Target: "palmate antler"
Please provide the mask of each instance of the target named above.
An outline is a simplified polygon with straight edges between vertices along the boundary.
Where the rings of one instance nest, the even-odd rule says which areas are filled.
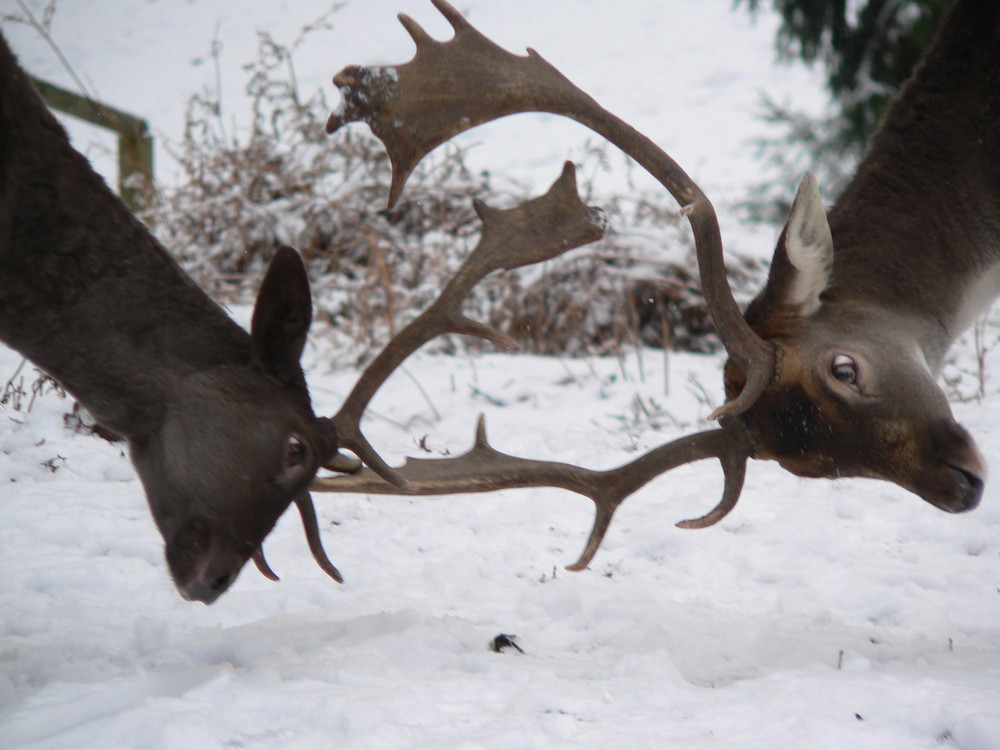
[[[319,566],[328,576],[339,583],[343,583],[343,578],[339,571],[328,558],[322,544],[316,513],[309,492],[294,499],[295,504],[299,511],[308,545],[311,553]],[[266,560],[262,545],[250,556],[261,575],[273,581],[278,581],[279,577],[272,570]]]
[[[561,175],[546,194],[510,209],[498,210],[478,201],[473,205],[482,223],[482,234],[478,244],[430,307],[397,334],[364,371],[339,411],[332,419],[336,427],[340,446],[354,452],[378,477],[388,492],[407,485],[407,480],[384,462],[361,432],[360,421],[372,398],[385,381],[407,357],[433,338],[448,333],[459,333],[481,337],[513,351],[518,345],[505,334],[482,323],[470,319],[461,312],[461,304],[478,282],[495,270],[516,268],[540,262],[601,238],[604,232],[605,218],[600,210],[584,205],[578,197],[574,164],[566,163]],[[323,549],[310,496],[306,494],[294,500],[300,512],[311,552],[319,565],[332,579],[342,582],[343,578],[327,557]],[[324,468],[341,471],[358,471],[361,465],[353,465],[347,456],[340,454]],[[266,561],[262,547],[251,558],[264,576],[274,581],[278,578]],[[324,486],[314,485],[313,489],[331,491]]]
[[[526,57],[509,54],[481,34],[444,0],[431,0],[456,31],[452,41],[438,43],[407,15],[398,17],[417,45],[416,57],[406,65],[389,67],[347,67],[333,78],[343,97],[341,108],[331,116],[327,128],[330,133],[353,121],[365,121],[385,145],[394,169],[388,204],[394,205],[416,163],[437,146],[469,128],[511,114],[534,111],[565,115],[587,126],[622,149],[655,177],[677,200],[692,226],[706,304],[731,360],[747,376],[742,392],[713,413],[722,426],[678,439],[614,470],[596,471],[567,464],[515,457],[499,452],[488,444],[481,421],[473,449],[461,457],[441,459],[409,459],[402,468],[389,468],[360,433],[359,420],[371,398],[392,371],[421,344],[438,334],[451,331],[482,336],[508,347],[513,343],[505,335],[462,317],[457,306],[474,284],[495,268],[513,268],[549,258],[600,236],[594,212],[578,201],[570,164],[548,195],[505,213],[476,207],[485,225],[481,244],[432,307],[393,340],[366,371],[334,419],[344,446],[357,453],[368,467],[354,476],[315,479],[312,490],[418,495],[482,492],[508,488],[552,486],[583,494],[596,502],[596,518],[585,549],[571,570],[583,569],[593,558],[621,501],[659,475],[680,465],[707,458],[719,458],[726,478],[722,501],[706,516],[677,524],[684,528],[701,528],[717,522],[735,506],[742,488],[747,459],[754,454],[753,440],[735,417],[751,406],[774,377],[777,355],[774,346],[757,336],[746,323],[734,299],[725,274],[721,237],[714,209],[702,191],[673,160],[645,136],[597,104],[530,48]],[[519,213],[513,229],[501,228],[500,215]]]
[[[402,13],[398,18],[414,40],[418,51],[412,61],[402,66],[368,67],[349,66],[333,77],[344,98],[340,109],[330,117],[326,129],[332,133],[351,121],[364,121],[385,145],[394,169],[388,204],[393,207],[415,165],[434,148],[470,128],[514,113],[545,112],[569,117],[595,131],[632,157],[666,188],[680,204],[693,229],[703,290],[712,319],[731,359],[746,374],[747,383],[738,397],[719,408],[712,417],[744,412],[772,379],[775,367],[775,348],[751,331],[733,297],[725,273],[721,236],[713,205],[688,175],[658,146],[584,93],[529,47],[527,56],[511,55],[484,36],[445,0],[431,0],[456,32],[449,43],[436,42],[413,20]]]
[[[403,480],[377,454],[360,431],[360,420],[371,399],[392,372],[408,357],[425,343],[442,334],[457,333],[480,337],[513,351],[519,347],[509,336],[484,324],[470,319],[461,312],[461,304],[478,282],[495,270],[516,268],[540,262],[601,238],[606,220],[603,213],[582,203],[577,194],[574,164],[566,163],[560,177],[545,195],[508,210],[496,210],[478,201],[473,205],[482,223],[482,233],[479,243],[430,307],[395,336],[366,369],[334,418],[341,446],[353,451],[380,476],[397,485]]]
[[[487,442],[484,419],[480,416],[473,448],[462,456],[438,459],[409,458],[395,473],[405,481],[397,486],[387,482],[371,470],[365,469],[356,475],[315,479],[311,488],[317,491],[412,495],[462,494],[531,487],[557,487],[589,497],[596,505],[595,519],[584,550],[576,562],[565,567],[572,571],[583,570],[588,566],[603,540],[617,508],[625,499],[662,473],[681,465],[707,458],[718,458],[724,470],[725,481],[722,501],[705,516],[676,523],[678,527],[687,529],[704,528],[718,522],[735,506],[743,485],[746,462],[752,451],[752,444],[743,428],[720,428],[689,435],[652,450],[633,461],[614,469],[599,471],[564,463],[520,458],[497,451]]]

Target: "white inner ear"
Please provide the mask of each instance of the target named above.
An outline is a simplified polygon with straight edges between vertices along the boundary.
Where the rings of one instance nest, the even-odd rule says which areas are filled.
[[[811,315],[820,308],[819,296],[828,284],[833,258],[833,243],[825,208],[817,181],[811,173],[807,173],[800,184],[787,224],[785,247],[788,258],[797,271],[788,292],[788,303],[798,305],[802,315]]]

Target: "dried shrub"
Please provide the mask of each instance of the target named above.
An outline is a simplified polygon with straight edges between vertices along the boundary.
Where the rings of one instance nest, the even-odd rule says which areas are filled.
[[[26,413],[31,411],[37,398],[53,393],[61,398],[65,398],[66,392],[58,382],[46,373],[37,368],[33,368],[34,374],[27,380],[23,370],[27,361],[23,359],[0,390],[0,407],[4,407],[16,412],[22,411]]]

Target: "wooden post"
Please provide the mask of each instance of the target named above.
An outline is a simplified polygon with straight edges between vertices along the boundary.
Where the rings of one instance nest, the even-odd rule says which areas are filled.
[[[32,76],[32,82],[50,108],[60,111],[98,126],[114,131],[118,134],[119,193],[124,202],[134,210],[140,210],[148,206],[153,186],[153,139],[149,132],[148,123],[144,120],[107,105],[69,91]],[[137,173],[142,176],[142,184],[138,187],[129,184],[129,178]]]

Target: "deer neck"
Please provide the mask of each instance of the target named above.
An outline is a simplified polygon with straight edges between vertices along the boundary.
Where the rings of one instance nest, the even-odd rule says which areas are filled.
[[[864,284],[854,281],[832,285],[824,294],[824,308],[835,318],[863,317],[869,326],[881,326],[913,342],[921,351],[933,372],[938,373],[947,352],[957,339],[973,322],[987,311],[1000,292],[1000,262],[994,261],[961,273],[938,269],[930,284],[925,277],[909,273],[905,258],[900,258],[895,272],[888,272],[884,264],[871,267],[864,278]],[[851,277],[859,270],[852,268]]]
[[[188,378],[208,370],[248,363],[251,357],[249,338],[221,309],[199,294],[190,294],[189,282],[171,263],[159,263],[157,256],[138,248],[126,256],[96,257],[84,251],[52,276],[52,296],[46,296],[47,288],[29,284],[6,264],[0,274],[0,333],[13,347],[58,380],[72,395],[84,402],[103,426],[132,439],[138,439],[159,424],[163,411]],[[43,268],[57,260],[36,246],[19,249]],[[81,279],[78,269],[89,265],[102,273]],[[86,247],[99,247],[99,243],[87,242]]]
[[[5,111],[0,123],[0,338],[54,377],[69,391],[88,406],[102,425],[132,439],[153,428],[176,386],[193,372],[250,360],[249,337],[191,282],[125,207],[111,197],[109,188],[88,167],[85,160],[55,136],[61,129],[45,110],[22,119],[36,124],[32,130]]]
[[[1000,143],[1000,2],[960,2],[952,9],[935,46],[900,93],[883,122],[855,176],[828,214],[834,247],[831,284],[824,297],[842,303],[878,308],[918,325],[921,341],[930,362],[940,361],[949,345],[989,306],[1000,291]]]
[[[194,372],[250,361],[250,338],[180,270],[158,243],[69,144],[64,131],[40,99],[5,44],[0,44],[0,338],[45,370],[91,409],[102,425],[132,439],[154,428],[160,414],[179,385]]]

